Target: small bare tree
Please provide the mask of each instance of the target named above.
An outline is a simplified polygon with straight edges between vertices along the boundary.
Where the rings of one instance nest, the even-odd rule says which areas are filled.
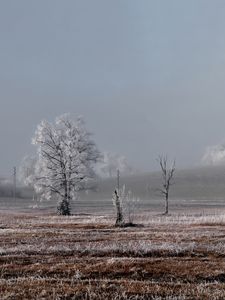
[[[171,166],[172,167],[168,167],[168,161],[167,156],[159,156],[158,161],[159,162],[162,173],[162,188],[158,190],[164,195],[165,199],[165,213],[163,214],[168,214],[169,209],[169,205],[168,201],[169,197],[169,192],[170,188],[173,183],[173,179],[175,170],[175,159],[173,162]]]
[[[115,190],[113,197],[113,201],[116,209],[117,216],[115,225],[118,226],[122,226],[124,221],[123,215],[122,208],[121,198],[119,194],[120,191]]]
[[[113,195],[113,203],[115,207],[116,213],[116,221],[115,226],[124,227],[131,226],[135,226],[134,222],[134,218],[137,210],[139,202],[139,198],[134,197],[131,191],[129,189],[127,192],[124,184],[123,187],[118,190],[119,189],[116,189]]]
[[[120,188],[120,172],[121,171],[117,170],[117,188],[114,193],[113,196],[113,203],[116,209],[116,212],[117,216],[115,225],[118,226],[122,226],[124,222],[123,212],[122,207],[122,198],[123,200],[122,194],[122,190]],[[124,192],[124,189],[123,190]]]

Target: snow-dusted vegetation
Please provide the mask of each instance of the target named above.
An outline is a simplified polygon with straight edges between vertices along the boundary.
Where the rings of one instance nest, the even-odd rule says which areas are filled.
[[[82,118],[75,120],[68,114],[64,114],[64,115],[57,117],[54,124],[43,120],[37,127],[33,140],[33,144],[37,146],[38,156],[35,166],[33,178],[34,187],[37,192],[41,194],[44,199],[52,199],[50,198],[59,199],[58,212],[62,215],[71,215],[70,205],[73,198],[76,198],[76,194],[79,190],[88,189],[90,184],[90,180],[94,178],[93,164],[97,162],[100,156],[100,154],[95,144],[90,137],[90,133],[86,130],[84,122]]]
[[[0,289],[1,299],[200,299],[224,299],[225,295],[224,277],[225,233],[225,211],[210,212],[203,214],[176,214],[166,216],[142,213],[135,217],[141,226],[124,228],[114,227],[114,216],[91,215],[64,217],[47,215],[43,216],[16,214],[0,215],[0,261],[1,265],[0,280]]]

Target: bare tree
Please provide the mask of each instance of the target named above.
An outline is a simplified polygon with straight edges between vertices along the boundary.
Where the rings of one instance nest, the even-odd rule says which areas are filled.
[[[113,201],[116,208],[116,210],[117,216],[115,225],[118,226],[122,226],[124,221],[123,216],[121,201],[120,194],[119,196],[119,191],[115,190],[113,197]]]
[[[168,204],[169,196],[169,192],[170,188],[173,183],[173,179],[175,170],[175,159],[173,162],[171,166],[172,167],[168,167],[168,161],[167,156],[159,156],[158,161],[159,162],[162,173],[162,188],[158,190],[164,195],[165,199],[165,213],[163,214],[168,214],[169,208],[169,202]]]

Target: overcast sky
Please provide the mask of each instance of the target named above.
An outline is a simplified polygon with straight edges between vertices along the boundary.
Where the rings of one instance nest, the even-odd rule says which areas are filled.
[[[36,127],[41,119],[53,120],[57,116],[66,112],[84,116],[88,129],[92,132],[100,150],[107,150],[125,155],[134,167],[147,171],[157,169],[156,158],[160,153],[167,153],[169,157],[176,158],[178,167],[190,167],[198,164],[207,146],[217,144],[225,140],[225,0],[219,0],[93,0],[41,0],[37,1],[25,0],[1,0],[0,5],[0,154],[0,175],[9,175],[13,166],[18,166],[23,156],[33,150],[30,143]]]

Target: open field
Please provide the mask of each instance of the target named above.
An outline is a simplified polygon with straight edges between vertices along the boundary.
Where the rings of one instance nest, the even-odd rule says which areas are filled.
[[[111,214],[106,216],[96,215],[78,215],[70,217],[44,216],[18,213],[0,214],[0,299],[165,299],[225,299],[225,211],[209,210],[203,214],[199,212],[181,213],[177,212],[167,217],[159,215],[144,213],[136,217],[136,222],[143,225],[137,227],[117,228],[113,226],[114,220]]]
[[[175,184],[171,189],[170,210],[172,215],[166,216],[159,215],[164,211],[164,200],[155,194],[155,190],[161,183],[160,173],[155,173],[121,178],[121,183],[133,191],[135,196],[140,197],[140,201],[135,210],[135,223],[141,225],[136,227],[114,228],[114,214],[111,195],[115,187],[115,179],[110,179],[99,183],[96,192],[81,193],[79,198],[72,205],[73,217],[55,217],[57,203],[53,201],[42,202],[37,199],[32,200],[32,191],[28,189],[21,189],[21,197],[16,199],[0,196],[0,300],[9,299],[101,299],[178,299],[183,300],[188,299],[207,300],[225,299],[225,186],[225,168],[207,168],[177,172]]]

